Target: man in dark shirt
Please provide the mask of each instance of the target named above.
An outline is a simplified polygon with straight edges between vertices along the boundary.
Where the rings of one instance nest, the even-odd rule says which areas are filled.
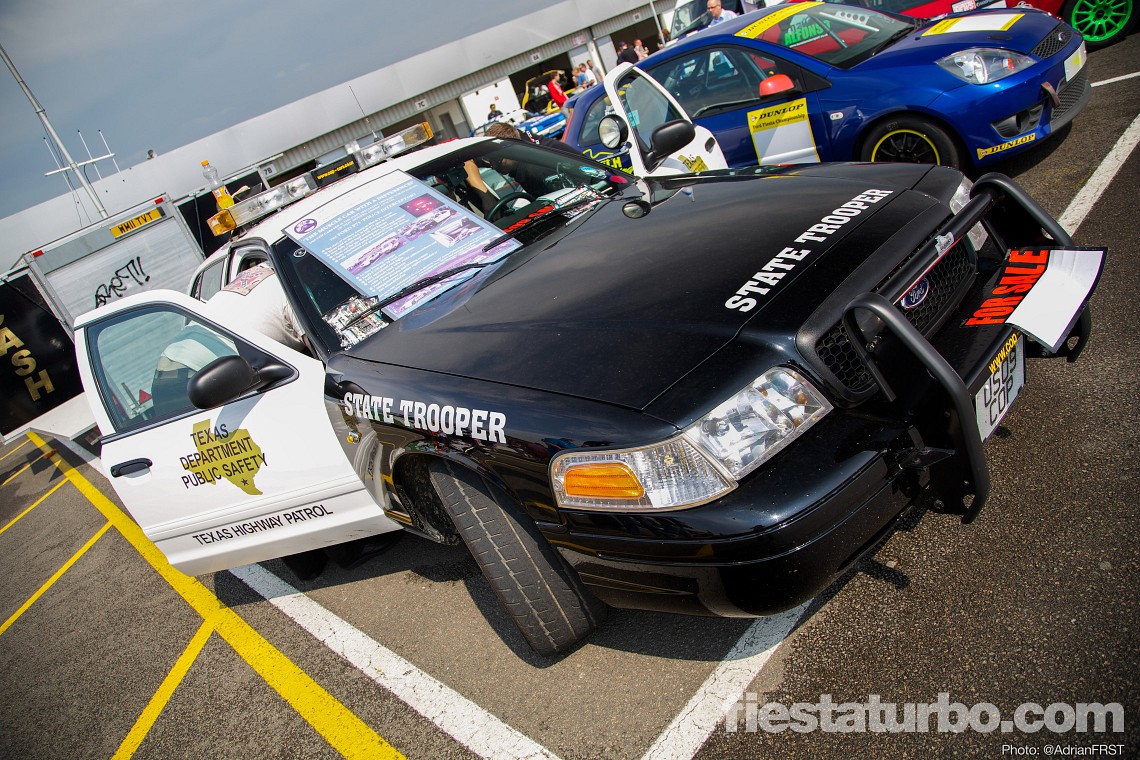
[[[627,42],[623,41],[619,43],[619,51],[617,55],[617,61],[619,64],[625,62],[633,64],[637,63],[639,59],[636,52],[631,48]]]

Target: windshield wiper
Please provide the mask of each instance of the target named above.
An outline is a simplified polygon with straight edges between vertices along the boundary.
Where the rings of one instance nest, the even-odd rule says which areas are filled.
[[[917,29],[917,23],[908,29],[902,29],[895,32],[883,42],[874,48],[871,55],[873,55],[892,45],[896,42],[909,35]]]
[[[453,267],[423,278],[378,301],[343,325],[339,329],[344,330],[388,306],[432,285],[439,283],[465,271],[483,268],[502,261],[515,251],[512,251],[506,255],[487,261],[469,263]],[[592,202],[608,200],[594,197],[580,200],[559,208],[555,207],[530,220],[525,226],[529,227],[531,223],[536,223],[544,219],[554,218],[555,212],[565,212]],[[513,232],[508,232],[485,245],[481,251],[486,252],[506,241],[514,238]]]
[[[550,204],[541,208],[507,228],[504,234],[492,240],[483,247],[481,251],[486,252],[507,241],[515,238],[515,233],[523,229],[533,229],[535,225],[544,220],[549,221],[557,218],[566,212],[594,202],[609,200],[594,196],[581,199],[560,207],[554,204]]]
[[[494,260],[470,263],[450,268],[423,278],[378,301],[343,325],[339,329],[344,330],[388,306],[409,296],[425,288],[468,270],[483,268],[503,260],[506,257],[501,257]]]

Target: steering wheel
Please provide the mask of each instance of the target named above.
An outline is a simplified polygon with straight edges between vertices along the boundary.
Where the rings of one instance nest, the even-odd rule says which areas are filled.
[[[528,203],[535,202],[536,198],[527,192],[521,191],[514,191],[502,196],[487,213],[485,217],[488,221],[495,222],[507,212],[510,203],[520,198],[525,199]]]

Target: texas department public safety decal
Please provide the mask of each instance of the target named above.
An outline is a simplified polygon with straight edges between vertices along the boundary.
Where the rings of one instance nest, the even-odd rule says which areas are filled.
[[[219,480],[225,480],[249,495],[261,495],[262,491],[256,487],[254,478],[266,464],[266,457],[260,447],[243,427],[230,431],[225,424],[212,426],[209,419],[194,424],[191,435],[194,451],[180,458],[181,465],[188,474],[182,476],[181,480],[185,488],[216,484]]]

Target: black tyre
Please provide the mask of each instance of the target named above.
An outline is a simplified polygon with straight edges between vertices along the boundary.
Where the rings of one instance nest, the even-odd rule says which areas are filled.
[[[1095,50],[1115,43],[1131,32],[1137,22],[1136,5],[1139,0],[1068,0],[1061,9],[1061,17],[1085,37],[1087,50]]]
[[[955,141],[943,128],[927,119],[912,115],[901,115],[885,119],[874,126],[861,142],[860,159],[864,161],[877,161],[938,164],[960,168],[961,158]]]
[[[439,461],[430,465],[430,476],[434,487],[463,540],[492,588],[533,650],[545,657],[565,652],[595,629],[605,615],[605,606],[590,594],[521,508],[475,473],[452,463]]]

